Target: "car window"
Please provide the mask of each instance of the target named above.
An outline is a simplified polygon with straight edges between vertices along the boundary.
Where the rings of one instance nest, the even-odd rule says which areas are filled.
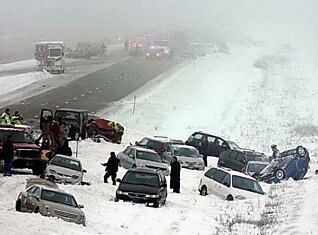
[[[44,189],[42,191],[41,198],[44,200],[46,200],[54,202],[63,204],[74,207],[78,207],[78,206],[73,196],[60,192],[53,191]]]
[[[212,168],[208,170],[204,175],[207,177],[212,179],[213,174],[216,172],[216,168]]]
[[[122,181],[123,183],[140,185],[155,186],[155,187],[159,186],[159,177],[157,174],[141,172],[128,171],[125,175]]]
[[[209,136],[208,135],[207,139],[209,143],[214,143],[215,141],[215,137]]]
[[[59,156],[55,156],[57,157],[54,157],[50,163],[50,164],[58,166],[67,168],[78,171],[81,171],[81,165],[79,161],[75,159],[72,159]]]
[[[240,163],[245,163],[246,161],[245,155],[241,153],[238,153],[237,157],[237,161],[242,162]]]
[[[28,194],[32,194],[33,192],[34,191],[35,191],[37,187],[33,186],[27,190]]]
[[[255,180],[250,179],[238,176],[233,176],[233,180],[232,184],[234,188],[236,188],[253,192],[261,194],[265,194],[264,193],[261,187],[257,181]]]
[[[248,164],[247,172],[251,172],[260,173],[268,164],[253,163],[249,163],[251,164]]]
[[[128,154],[130,153],[132,149],[131,148],[127,148],[123,153],[126,155],[130,155]]]
[[[27,132],[23,132],[19,131],[13,132],[3,131],[5,132],[0,132],[0,141],[4,142],[9,134],[11,135],[11,139],[13,143],[34,143],[34,140],[33,140],[31,135]]]
[[[231,179],[230,174],[226,173],[226,174],[223,179],[221,183],[226,186],[229,187],[230,187],[230,177]]]
[[[157,162],[162,162],[161,158],[158,154],[150,152],[142,151],[137,151],[137,159],[152,161]]]
[[[231,150],[224,150],[226,151],[222,151],[220,155],[221,160],[222,159],[227,158],[230,156],[231,152]]]
[[[227,173],[223,171],[219,170],[217,170],[213,175],[213,180],[214,180],[219,183],[222,183],[223,178],[225,177]]]
[[[149,140],[148,138],[144,138],[137,144],[141,146],[146,146]]]
[[[179,148],[174,151],[174,155],[180,156],[195,157],[199,157],[199,153],[197,149],[193,148],[187,148],[181,147]]]
[[[194,135],[193,138],[199,140],[201,140],[203,135],[198,133]]]
[[[38,196],[40,196],[40,191],[41,191],[39,187],[36,187],[36,188],[32,194],[34,194]]]
[[[80,115],[78,112],[64,111],[56,111],[55,116],[56,119],[61,118],[64,120],[64,119],[69,120],[78,120]]]
[[[215,139],[215,144],[218,145],[222,145],[224,141],[218,138]]]

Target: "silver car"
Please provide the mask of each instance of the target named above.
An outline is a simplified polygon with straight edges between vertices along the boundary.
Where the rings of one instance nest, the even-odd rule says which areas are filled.
[[[78,205],[75,199],[72,195],[61,190],[57,188],[40,185],[33,185],[28,188],[20,193],[16,201],[16,210],[22,212],[39,213],[44,216],[58,217],[66,221],[73,222],[79,224],[86,225],[86,218],[84,212],[80,209],[84,207],[82,205]]]
[[[83,178],[83,174],[86,173],[86,170],[83,170],[81,162],[76,158],[68,156],[58,154],[53,158],[51,160],[48,164],[45,171],[45,176],[53,175],[54,176],[56,181],[58,182],[72,184],[81,184]]]
[[[176,156],[182,167],[190,169],[203,170],[205,169],[204,161],[203,160],[202,155],[200,155],[198,150],[195,147],[186,145],[170,145],[167,152],[165,152],[164,157],[164,161],[169,162],[171,161],[171,156]]]
[[[137,167],[145,167],[149,168],[162,170],[166,176],[169,175],[169,168],[167,164],[163,162],[160,156],[153,150],[143,148],[134,146],[129,146],[131,147],[127,147],[123,152],[118,153],[118,158],[120,161],[121,166],[127,169],[129,169]]]

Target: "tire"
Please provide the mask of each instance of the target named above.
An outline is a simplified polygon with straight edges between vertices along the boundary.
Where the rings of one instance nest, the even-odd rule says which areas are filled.
[[[283,170],[282,169],[278,169],[280,170],[277,170],[275,174],[278,179],[281,180],[285,178],[285,174]]]
[[[133,165],[132,168],[136,168],[136,165]]]
[[[19,201],[16,201],[16,203],[15,207],[16,211],[21,212],[21,200],[17,200]]]
[[[232,195],[228,195],[226,199],[228,201],[233,201],[234,199]]]
[[[154,205],[152,205],[156,208],[159,208],[160,206],[160,199],[157,199],[154,203]]]
[[[37,207],[34,211],[34,213],[39,213],[39,207]]]
[[[84,132],[81,133],[81,140],[83,140],[87,138],[87,134],[85,130]]]
[[[299,145],[296,149],[296,153],[301,157],[304,157],[306,155],[306,151],[304,147],[300,146]]]
[[[204,196],[208,195],[207,191],[207,187],[206,186],[202,186],[200,191],[200,195],[203,196]]]
[[[114,198],[114,202],[118,202],[119,200],[117,196]]]

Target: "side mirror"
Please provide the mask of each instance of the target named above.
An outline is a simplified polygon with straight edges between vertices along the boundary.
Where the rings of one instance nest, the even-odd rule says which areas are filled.
[[[122,181],[119,177],[118,179],[117,177],[116,182],[121,183]]]
[[[79,204],[78,207],[79,208],[81,209],[84,208],[84,205]]]
[[[85,169],[82,170],[83,173],[87,173],[87,170]]]

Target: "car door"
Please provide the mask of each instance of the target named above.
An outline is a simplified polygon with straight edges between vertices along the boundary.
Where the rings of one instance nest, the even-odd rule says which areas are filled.
[[[132,168],[133,166],[137,166],[136,159],[136,154],[137,150],[133,148],[132,149],[129,153],[128,156],[127,161],[129,168]]]
[[[239,152],[235,150],[229,150],[230,152],[230,154],[227,160],[228,160],[227,165],[225,165],[231,169],[236,170],[237,168],[237,156]]]
[[[215,146],[215,137],[211,136],[207,136],[208,146],[208,155],[211,156],[218,156],[217,153]]]
[[[219,195],[221,198],[226,199],[227,197],[231,192],[230,188],[231,184],[231,175],[229,173],[225,172],[225,175],[221,182],[221,186],[219,191]]]
[[[207,187],[207,192],[209,195],[212,191],[212,189],[210,188],[214,187],[213,176],[213,175],[217,170],[216,168],[212,168],[208,170],[204,175],[204,181],[202,182],[202,186],[204,183]]]
[[[24,205],[26,210],[29,212],[33,212],[34,204],[34,195],[33,195],[35,191],[39,189],[39,187],[35,186],[34,186],[28,190],[26,196]],[[23,204],[23,201],[22,202]]]
[[[21,194],[21,207],[26,209],[27,211],[28,209],[29,208],[30,208],[29,196],[36,188],[37,187],[33,186],[31,187],[26,191]]]
[[[31,206],[30,204],[31,208],[31,212],[34,212],[39,205],[39,202],[41,193],[41,189],[39,187],[35,187],[37,188],[32,192],[34,193],[30,194],[30,198]]]
[[[246,157],[243,153],[239,152],[237,156],[236,166],[235,164],[236,169],[235,170],[242,172],[245,167],[247,162]]]
[[[220,138],[216,138],[215,141],[215,151],[216,156],[220,156],[221,152],[223,152],[225,150],[230,149],[228,145],[224,140]]]
[[[48,117],[49,120],[52,121],[53,121],[53,111],[49,109],[43,109],[41,110],[40,119],[40,129],[42,126],[42,124],[45,116]]]
[[[218,169],[213,175],[213,181],[212,179],[213,185],[211,185],[211,190],[214,195],[221,197],[222,193],[222,181],[225,176],[226,176],[226,172],[225,172],[222,170]]]
[[[162,200],[165,200],[167,197],[167,184],[164,174],[162,172],[158,172],[160,173],[157,175],[159,175],[160,187],[160,193]]]
[[[132,148],[128,147],[123,151],[123,152],[119,154],[119,158],[121,166],[124,168],[128,169],[130,168],[128,162],[129,154],[132,150]]]
[[[203,138],[203,134],[201,133],[195,133],[191,136],[190,136],[186,142],[187,145],[193,146],[199,149],[199,151],[201,151],[200,144],[201,143]]]

